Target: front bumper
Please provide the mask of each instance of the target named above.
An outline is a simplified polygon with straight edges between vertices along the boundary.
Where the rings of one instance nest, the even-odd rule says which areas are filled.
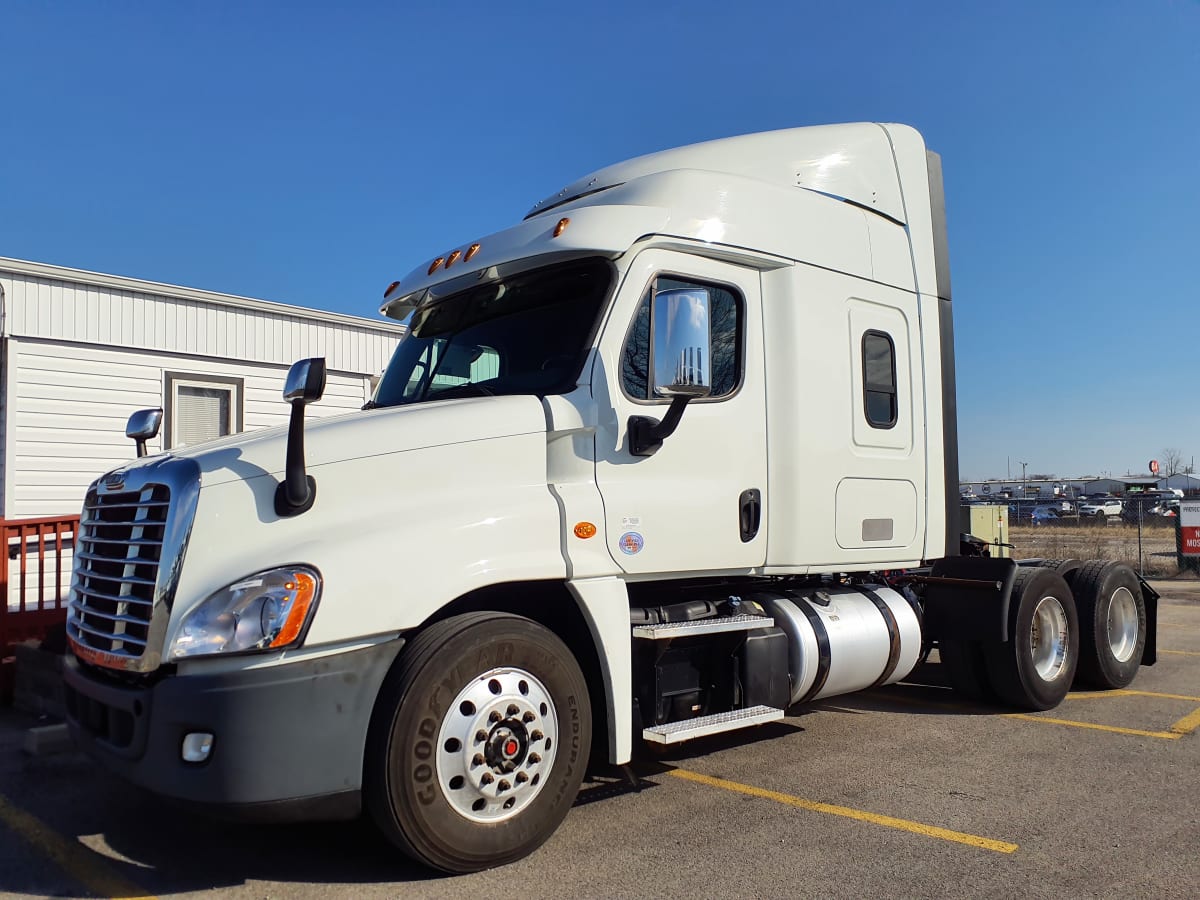
[[[372,710],[381,685],[404,641],[395,640],[365,648],[320,658],[214,675],[169,675],[150,686],[127,686],[83,666],[69,653],[64,666],[68,723],[78,745],[110,770],[158,794],[243,818],[292,820],[353,818],[360,812],[363,756]],[[195,731],[213,734],[212,752],[203,763],[187,763],[180,756],[184,736]]]

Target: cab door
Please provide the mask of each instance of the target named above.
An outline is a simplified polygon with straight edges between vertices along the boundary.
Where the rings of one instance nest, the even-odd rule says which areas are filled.
[[[593,372],[593,391],[601,412],[596,435],[596,480],[605,508],[605,537],[611,556],[629,574],[746,571],[765,563],[766,440],[760,282],[757,270],[668,250],[650,249],[638,255],[623,281],[600,343],[599,363]],[[710,301],[710,396],[689,401],[674,433],[650,456],[633,455],[630,446],[630,418],[638,416],[662,420],[671,402],[653,394],[652,298],[658,291],[706,290]]]

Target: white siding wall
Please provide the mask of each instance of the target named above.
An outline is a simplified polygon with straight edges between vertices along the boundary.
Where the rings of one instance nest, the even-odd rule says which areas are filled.
[[[86,485],[100,473],[132,457],[135,445],[124,437],[124,426],[131,411],[165,404],[165,372],[243,378],[242,421],[244,430],[286,423],[289,411],[280,396],[287,369],[297,358],[326,357],[329,375],[325,398],[307,411],[309,416],[322,416],[359,408],[368,396],[368,377],[381,373],[405,329],[396,324],[204,291],[22,261],[0,258],[0,331],[8,356],[2,368],[8,383],[0,386],[0,516],[18,518],[78,512]]]
[[[80,510],[87,485],[101,473],[130,459],[135,453],[134,443],[123,436],[128,415],[138,409],[163,405],[166,372],[243,378],[243,426],[247,430],[288,423],[289,408],[280,397],[288,366],[61,343],[12,339],[8,342],[11,404],[8,408],[8,464],[6,468],[6,511],[10,519],[76,513]],[[307,408],[307,415],[314,418],[359,409],[368,395],[367,376],[330,371],[323,400]],[[151,453],[163,448],[163,436],[150,444]]]
[[[402,331],[398,325],[194,290],[83,273],[78,273],[105,282],[77,281],[5,270],[5,261],[0,259],[0,289],[4,290],[5,334],[91,344],[153,349],[167,352],[286,364],[302,358],[324,356],[331,370],[378,374],[387,362]],[[29,268],[53,270],[49,267],[25,264]]]

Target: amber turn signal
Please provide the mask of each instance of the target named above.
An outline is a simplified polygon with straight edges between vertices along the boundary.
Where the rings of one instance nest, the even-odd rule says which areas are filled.
[[[587,539],[593,537],[597,532],[597,528],[593,523],[587,522],[579,522],[574,527],[574,532],[575,536],[581,539]]]

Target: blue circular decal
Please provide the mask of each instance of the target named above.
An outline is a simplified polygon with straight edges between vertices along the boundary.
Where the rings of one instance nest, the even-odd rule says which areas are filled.
[[[619,545],[622,552],[627,555],[634,555],[638,553],[642,550],[644,543],[642,535],[636,532],[626,532],[619,538]]]

